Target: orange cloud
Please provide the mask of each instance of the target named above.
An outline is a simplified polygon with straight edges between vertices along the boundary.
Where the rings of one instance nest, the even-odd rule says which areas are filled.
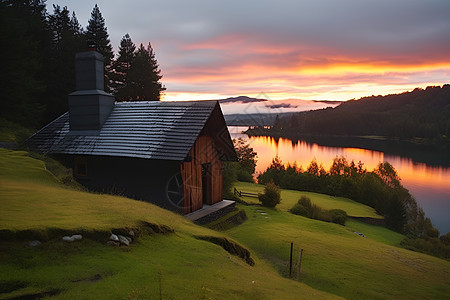
[[[244,34],[224,34],[200,42],[180,45],[184,55],[176,58],[177,62],[164,69],[164,79],[169,95],[171,90],[179,96],[183,92],[193,95],[254,95],[264,92],[274,99],[298,98],[307,99],[345,100],[371,95],[395,93],[429,85],[440,85],[450,82],[450,61],[445,54],[427,56],[420,53],[400,55],[386,55],[377,52],[344,53],[330,47],[297,43],[293,41],[288,43],[272,44]]]

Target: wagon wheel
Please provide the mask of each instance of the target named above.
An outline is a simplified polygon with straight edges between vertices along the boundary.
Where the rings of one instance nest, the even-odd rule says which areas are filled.
[[[167,185],[166,189],[166,193],[169,200],[174,206],[178,208],[183,208],[184,206],[183,189],[183,183],[182,178],[180,173],[178,173],[170,178]]]

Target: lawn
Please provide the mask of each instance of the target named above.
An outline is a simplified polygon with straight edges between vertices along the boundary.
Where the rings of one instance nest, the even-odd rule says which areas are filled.
[[[400,235],[377,226],[363,224],[359,228],[367,237],[362,237],[354,233],[353,222],[345,226],[324,222],[290,214],[283,211],[252,206],[244,206],[249,219],[245,224],[228,230],[225,233],[254,251],[257,255],[270,263],[282,274],[288,274],[290,243],[294,242],[294,266],[297,262],[299,250],[304,249],[300,279],[309,286],[350,299],[383,299],[390,298],[413,299],[446,299],[450,293],[450,262],[441,259],[391,246]]]
[[[44,232],[49,234],[40,247],[28,247],[29,239],[1,240],[0,245],[0,299],[47,292],[56,299],[161,299],[189,299],[327,299],[343,297],[350,299],[380,299],[390,298],[413,299],[446,299],[450,293],[450,263],[444,260],[396,247],[402,236],[380,227],[349,220],[346,226],[312,220],[286,212],[299,194],[283,197],[284,205],[274,210],[253,206],[238,206],[247,212],[248,221],[224,232],[217,232],[196,225],[181,216],[147,203],[116,196],[91,193],[61,184],[55,176],[46,169],[42,161],[29,157],[27,153],[0,149],[0,233]],[[143,234],[129,247],[112,247],[96,239],[85,238],[73,243],[63,243],[55,228],[78,232],[100,231],[109,233],[113,228],[139,228],[141,221],[168,226],[176,232],[167,234]],[[251,266],[238,257],[227,252],[218,245],[196,238],[196,236],[212,236],[226,238],[249,249],[256,266]],[[300,281],[286,278],[290,242],[294,243],[294,262],[296,262],[299,249],[304,249]],[[311,194],[312,201],[339,205],[339,200],[326,202],[327,196]],[[343,202],[346,208],[361,214],[365,211],[357,203]],[[356,235],[354,231],[364,232],[367,238]],[[250,185],[254,190],[262,187]]]
[[[281,203],[276,207],[283,211],[288,211],[298,200],[302,196],[306,196],[310,198],[313,204],[315,204],[324,209],[330,210],[333,209],[341,209],[347,212],[349,216],[367,217],[376,218],[382,218],[373,208],[343,197],[336,197],[317,193],[289,190],[282,190],[281,195]],[[256,193],[263,193],[265,186],[252,183],[244,182],[235,182],[234,187],[240,191]],[[249,197],[242,198],[246,201],[254,203],[258,203],[258,199]]]
[[[219,246],[196,238],[195,236],[224,236],[223,234],[196,225],[181,216],[147,203],[116,196],[92,193],[67,187],[58,182],[55,176],[46,170],[43,162],[30,157],[24,152],[0,149],[0,231],[3,235],[7,232],[27,233],[31,238],[13,241],[1,240],[0,245],[0,299],[13,298],[31,294],[52,295],[56,299],[159,299],[161,294],[163,299],[297,299],[299,293],[307,298],[331,299],[336,296],[312,288],[303,283],[284,278],[268,263],[254,255],[255,266],[250,266],[241,259],[227,252]],[[56,228],[76,232],[94,230],[107,232],[115,228],[137,228],[141,221],[168,226],[176,231],[172,234],[159,234],[143,235],[129,247],[113,247],[99,241],[86,238],[70,244],[61,241],[61,236],[53,236]],[[28,247],[28,241],[38,233],[45,239],[40,247]]]

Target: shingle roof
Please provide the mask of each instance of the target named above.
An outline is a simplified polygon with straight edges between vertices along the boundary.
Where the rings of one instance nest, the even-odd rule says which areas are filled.
[[[217,101],[197,101],[175,102],[143,101],[141,102],[122,102],[116,103],[108,118],[100,131],[92,135],[81,134],[80,132],[70,132],[69,127],[69,114],[65,113],[33,135],[26,143],[28,147],[38,152],[60,154],[92,155],[132,157],[151,159],[182,160],[186,158],[189,152],[216,107],[220,110]]]

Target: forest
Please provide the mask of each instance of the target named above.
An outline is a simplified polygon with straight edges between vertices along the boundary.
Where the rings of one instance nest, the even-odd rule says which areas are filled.
[[[385,137],[392,139],[397,139],[419,143],[438,145],[448,148],[450,144],[450,84],[441,86],[430,86],[425,89],[417,88],[412,91],[398,94],[365,97],[358,100],[349,100],[333,108],[297,113],[291,116],[278,118],[270,128],[255,127],[247,132],[252,135],[268,135],[296,139],[307,136],[344,136]]]
[[[71,12],[68,8],[55,5],[48,11],[44,0],[1,0],[0,5],[0,54],[3,59],[0,74],[0,125],[4,127],[17,124],[30,129],[37,129],[46,124],[67,111],[67,95],[75,90],[75,53],[94,49],[104,55],[105,90],[115,96],[117,101],[159,100],[165,89],[161,82],[162,75],[151,44],[136,47],[128,33],[124,34],[115,56],[109,37],[105,21],[98,6],[94,5],[87,25],[84,29],[77,19],[75,12]]]

